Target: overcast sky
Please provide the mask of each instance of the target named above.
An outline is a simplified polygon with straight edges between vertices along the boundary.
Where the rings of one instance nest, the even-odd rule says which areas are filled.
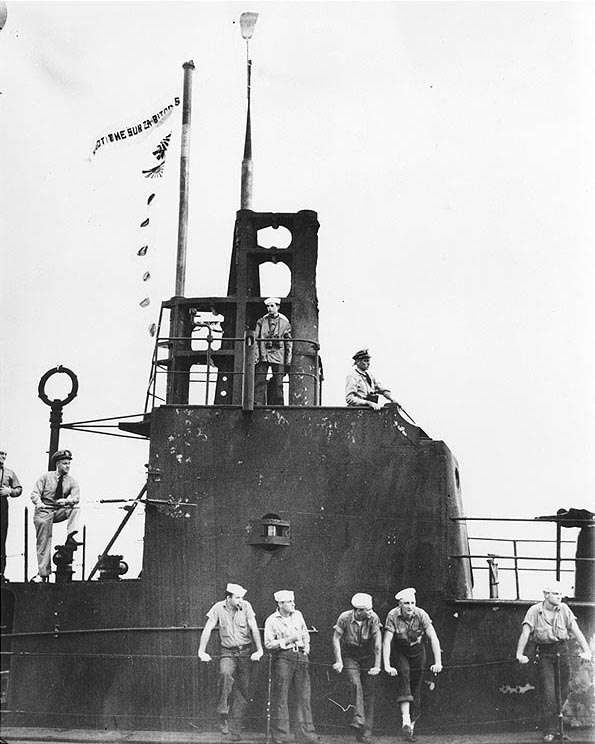
[[[7,22],[0,34],[0,84],[2,299],[1,443],[24,486],[23,498],[13,501],[8,575],[22,579],[22,513],[35,480],[46,468],[49,410],[37,397],[38,378],[57,363],[72,368],[80,379],[79,397],[65,410],[66,422],[142,412],[153,344],[147,329],[158,317],[159,302],[174,294],[179,159],[174,116],[155,133],[158,139],[174,127],[172,147],[159,185],[137,175],[152,150],[153,139],[106,146],[89,158],[97,137],[147,116],[182,91],[183,61],[195,60],[186,296],[225,295],[239,189],[245,113],[245,44],[238,29],[241,11],[258,11],[259,17],[250,49],[253,62],[254,210],[263,211],[317,210],[320,219],[318,287],[326,405],[343,405],[344,377],[356,348],[370,347],[373,369],[432,438],[445,440],[459,463],[467,515],[532,517],[571,507],[594,508],[595,418],[593,331],[594,299],[595,7],[592,3],[490,2],[361,2],[8,2]],[[91,529],[88,554],[91,562],[124,514],[115,506],[98,506],[99,498],[132,498],[142,488],[147,444],[64,431],[61,443],[76,454],[71,473],[80,480]],[[115,546],[129,558],[141,542],[141,513],[124,542]],[[150,213],[148,230],[139,226]]]

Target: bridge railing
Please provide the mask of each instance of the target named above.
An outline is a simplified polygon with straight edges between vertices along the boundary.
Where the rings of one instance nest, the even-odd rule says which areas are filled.
[[[575,584],[585,584],[575,580],[584,572],[592,573],[595,559],[592,555],[580,554],[577,550],[577,539],[562,539],[561,530],[563,519],[552,517],[538,517],[531,519],[480,517],[456,517],[453,521],[489,523],[491,532],[496,533],[489,536],[468,535],[469,550],[465,553],[451,554],[450,558],[470,560],[475,587],[479,587],[479,593],[485,592],[486,582],[475,580],[479,572],[487,572],[487,588],[489,598],[523,599],[523,595],[533,597],[537,596],[546,577],[560,581],[569,588]],[[513,584],[505,580],[507,597],[500,596],[500,572],[512,573]],[[481,552],[482,543],[495,546],[492,551],[485,547],[486,552]],[[590,519],[581,520],[588,529],[595,522]],[[555,537],[547,537],[553,522],[555,526]],[[527,524],[533,525],[533,538],[527,530]],[[497,536],[498,528],[508,534]],[[583,597],[575,597],[590,600],[594,599],[591,595]],[[516,528],[516,534],[509,534]]]

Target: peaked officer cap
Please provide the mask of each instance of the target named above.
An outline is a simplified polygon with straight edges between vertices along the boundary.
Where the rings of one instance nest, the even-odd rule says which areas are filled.
[[[372,596],[366,593],[356,593],[352,598],[351,602],[352,606],[356,609],[371,609],[373,605]]]
[[[276,602],[294,601],[294,592],[290,590],[281,590],[274,593],[274,598]]]
[[[72,460],[72,455],[71,450],[65,449],[57,451],[53,454],[51,459],[53,464],[55,464],[61,460]]]
[[[226,588],[226,592],[230,593],[230,594],[238,596],[242,599],[247,592],[248,591],[238,584],[232,583],[228,583]]]
[[[354,354],[352,358],[354,360],[370,358],[370,354],[368,349],[361,349]]]

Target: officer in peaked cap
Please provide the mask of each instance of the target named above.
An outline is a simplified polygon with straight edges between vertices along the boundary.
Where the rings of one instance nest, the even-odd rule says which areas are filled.
[[[416,593],[414,588],[409,587],[398,592],[395,596],[400,605],[390,611],[386,619],[383,643],[383,657],[385,669],[389,675],[397,677],[397,696],[402,718],[402,733],[405,740],[411,742],[416,741],[414,726],[420,714],[420,696],[426,664],[426,652],[423,640],[425,635],[429,638],[434,657],[434,663],[430,668],[435,675],[442,671],[442,664],[440,643],[430,617],[424,610],[416,606]],[[395,667],[391,666],[394,659]]]
[[[237,583],[227,583],[225,599],[214,604],[207,613],[207,620],[199,642],[198,657],[203,662],[211,662],[211,656],[205,651],[213,629],[218,628],[220,637],[221,651],[219,662],[219,697],[217,709],[220,719],[220,729],[223,734],[230,734],[232,741],[240,741],[242,724],[248,704],[252,697],[252,684],[253,662],[259,661],[263,654],[262,643],[253,608],[245,598],[247,590]]]
[[[80,514],[79,504],[80,496],[80,488],[78,482],[69,474],[72,458],[71,450],[64,449],[52,454],[51,461],[56,469],[43,474],[37,481],[30,497],[35,505],[34,524],[36,531],[36,543],[38,567],[38,574],[32,581],[48,583],[51,570],[51,554],[53,527],[54,523],[67,522],[67,537],[65,545],[75,550],[81,543],[77,542],[74,537],[79,530]]]
[[[389,389],[375,377],[368,372],[371,356],[368,349],[362,349],[353,354],[353,366],[346,378],[345,393],[347,406],[356,407],[369,407],[375,410],[380,410],[381,406],[378,402],[378,398],[381,394],[391,402],[399,405]]]
[[[293,590],[279,590],[273,594],[278,609],[266,619],[264,629],[264,645],[272,653],[272,683],[273,697],[272,701],[271,732],[273,744],[282,744],[290,739],[290,726],[288,702],[288,695],[292,682],[295,696],[296,741],[302,744],[309,742],[314,744],[319,742],[313,722],[311,704],[311,694],[309,670],[309,656],[310,644],[309,633],[302,613],[295,608],[295,597]]]
[[[370,743],[373,727],[374,705],[376,679],[381,667],[381,624],[378,616],[373,610],[373,603],[371,595],[364,593],[356,593],[351,600],[352,609],[340,614],[334,627],[333,646],[335,661],[332,668],[340,674],[344,669],[348,679],[352,686],[355,697],[354,717],[351,726],[356,730],[356,740]]]
[[[71,450],[65,449],[63,450],[59,450],[52,455],[51,460],[54,467],[59,461],[64,460],[73,460]]]

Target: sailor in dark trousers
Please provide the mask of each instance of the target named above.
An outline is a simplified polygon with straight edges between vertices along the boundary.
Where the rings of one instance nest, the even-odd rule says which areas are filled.
[[[416,606],[415,589],[407,588],[397,593],[395,597],[399,602],[399,606],[390,611],[386,619],[383,643],[383,657],[385,669],[389,675],[397,677],[397,701],[400,707],[402,722],[402,734],[406,741],[415,742],[414,727],[420,713],[420,698],[423,675],[426,665],[426,653],[423,641],[424,636],[429,637],[434,657],[434,663],[430,668],[435,675],[442,671],[441,651],[439,641],[431,619],[427,612]],[[391,663],[391,646],[395,664],[394,668]]]
[[[554,741],[563,706],[569,694],[570,666],[568,654],[568,641],[571,635],[577,640],[582,649],[579,657],[590,662],[592,656],[591,651],[571,609],[562,600],[563,595],[560,583],[552,580],[543,590],[544,601],[531,606],[526,613],[517,646],[516,658],[520,664],[527,664],[529,660],[524,652],[529,639],[536,644],[537,683],[540,700],[543,741]]]
[[[273,594],[277,605],[277,610],[266,619],[264,629],[264,646],[272,655],[272,674],[271,735],[273,744],[287,744],[291,739],[291,729],[293,727],[297,744],[318,744],[319,740],[313,722],[311,704],[311,690],[309,668],[309,658],[310,642],[309,634],[303,615],[295,607],[294,591],[289,590],[279,590]],[[291,688],[293,688],[295,704],[295,721],[293,726],[290,725],[288,697]]]
[[[254,611],[250,603],[244,599],[247,590],[235,583],[227,583],[225,599],[214,604],[207,613],[207,620],[199,643],[198,656],[201,661],[207,663],[213,660],[206,650],[212,631],[217,627],[219,631],[221,647],[219,665],[219,699],[217,708],[220,718],[220,729],[222,734],[230,734],[232,741],[240,741],[242,724],[247,707],[252,697],[252,671],[254,662],[258,662],[263,656],[262,643]]]
[[[377,614],[373,610],[372,596],[365,593],[356,593],[351,600],[353,610],[341,613],[334,628],[333,645],[335,660],[332,668],[340,674],[344,669],[355,694],[354,718],[351,725],[356,731],[356,740],[370,743],[373,725],[375,690],[376,679],[381,669],[381,624]]]

